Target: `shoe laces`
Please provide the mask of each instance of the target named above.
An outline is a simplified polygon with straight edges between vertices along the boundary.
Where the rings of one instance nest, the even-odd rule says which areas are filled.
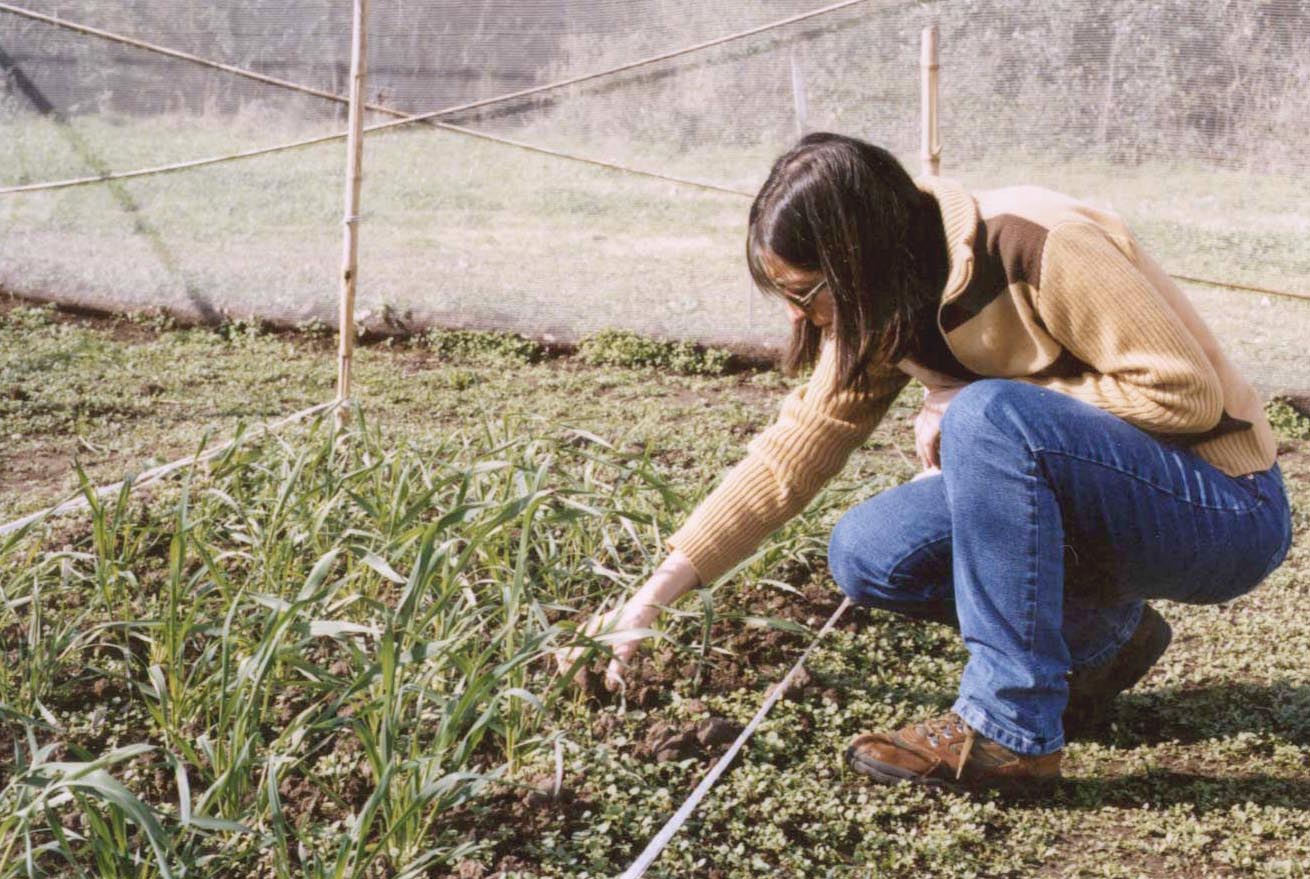
[[[976,731],[954,712],[950,711],[927,720],[920,724],[921,732],[933,747],[937,747],[940,741],[950,742],[961,736],[963,743],[956,772],[956,780],[960,779],[970,755],[976,738]]]

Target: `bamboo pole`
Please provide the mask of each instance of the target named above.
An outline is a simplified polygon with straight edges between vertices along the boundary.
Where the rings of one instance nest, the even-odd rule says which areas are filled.
[[[938,32],[935,24],[924,28],[921,35],[921,165],[923,175],[937,176],[940,171],[941,146],[938,129]]]
[[[353,0],[351,64],[345,193],[345,206],[339,318],[339,347],[337,409],[337,426],[342,429],[351,421],[351,370],[355,338],[354,315],[357,281],[358,253],[358,233],[363,150],[364,86],[366,79],[366,28],[368,0]]]
[[[797,136],[798,139],[804,137],[808,130],[808,98],[804,74],[797,49],[793,49],[790,56],[791,79]]]

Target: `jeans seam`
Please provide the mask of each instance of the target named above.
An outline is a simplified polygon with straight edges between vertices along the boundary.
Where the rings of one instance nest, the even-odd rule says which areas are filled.
[[[1026,647],[1029,657],[1034,657],[1036,642],[1036,631],[1038,611],[1038,600],[1037,596],[1039,575],[1039,532],[1040,524],[1037,513],[1037,505],[1035,495],[1038,480],[1037,467],[1037,455],[1035,451],[1028,458],[1028,479],[1029,531],[1031,542],[1029,553],[1030,562],[1026,587],[1026,594],[1028,601],[1028,610],[1027,629],[1025,633]]]
[[[1181,495],[1169,488],[1158,484],[1132,471],[1111,463],[1064,450],[1044,448],[1030,448],[1035,457],[1039,455],[1055,455],[1080,461],[1114,471],[1150,487],[1177,500],[1197,508],[1221,512],[1249,514],[1258,510],[1265,498],[1260,493],[1260,499],[1245,507],[1219,506],[1198,501]]]

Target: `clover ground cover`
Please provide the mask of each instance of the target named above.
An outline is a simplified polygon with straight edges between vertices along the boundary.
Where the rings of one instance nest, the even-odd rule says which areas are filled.
[[[359,362],[364,421],[345,448],[334,452],[325,425],[308,425],[227,454],[209,471],[54,524],[3,547],[0,613],[0,875],[598,876],[618,873],[694,785],[735,724],[743,724],[838,601],[823,563],[826,529],[848,505],[910,477],[909,394],[831,488],[733,577],[678,604],[621,697],[563,686],[545,655],[581,619],[659,562],[661,539],[773,414],[786,384],[769,373],[688,376],[549,358],[441,344],[363,348]],[[855,731],[903,723],[950,704],[965,654],[950,630],[855,610],[823,645],[795,697],[783,701],[651,875],[1298,876],[1310,858],[1310,634],[1302,622],[1310,575],[1306,544],[1310,457],[1295,418],[1280,410],[1284,470],[1295,495],[1297,539],[1287,564],[1252,595],[1219,608],[1162,607],[1178,634],[1149,682],[1125,698],[1110,730],[1067,749],[1067,783],[1050,801],[1009,803],[870,786],[840,769],[840,747]],[[4,369],[25,392],[4,399],[5,432],[19,435],[4,456],[4,509],[22,511],[70,487],[61,471],[10,480],[22,456],[43,449],[63,468],[76,457],[102,479],[154,446],[189,452],[213,423],[222,438],[243,422],[312,402],[331,378],[321,342],[298,337],[167,329],[9,310],[2,326]],[[89,391],[113,412],[79,410]]]

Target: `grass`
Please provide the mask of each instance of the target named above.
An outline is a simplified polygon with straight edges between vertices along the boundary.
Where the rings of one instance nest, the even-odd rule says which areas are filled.
[[[725,373],[731,365],[731,357],[724,351],[708,349],[690,343],[648,339],[630,331],[618,330],[604,330],[584,338],[578,347],[578,357],[590,366],[649,367],[686,374],[716,375]]]
[[[702,746],[684,734],[710,721],[743,724],[838,601],[823,562],[826,531],[848,505],[911,476],[910,394],[805,516],[786,527],[734,576],[681,602],[635,669],[625,698],[561,687],[544,654],[590,611],[641,580],[662,555],[661,540],[771,416],[789,383],[766,371],[697,376],[522,354],[516,342],[460,337],[461,342],[361,347],[356,378],[365,418],[339,449],[325,424],[304,425],[225,454],[212,467],[0,546],[0,875],[604,876],[619,872],[688,793],[722,745]],[[1222,607],[1163,606],[1176,641],[1146,684],[1124,698],[1108,732],[1067,749],[1067,782],[1050,801],[1009,803],[870,786],[841,770],[839,750],[854,732],[902,723],[949,704],[966,654],[952,631],[855,610],[819,650],[797,695],[782,702],[650,874],[657,876],[1302,876],[1310,859],[1310,639],[1300,622],[1310,583],[1310,449],[1297,416],[1274,407],[1298,531],[1289,561],[1252,595]],[[171,329],[154,321],[91,321],[11,306],[0,321],[0,364],[3,422],[12,439],[0,461],[0,504],[8,517],[75,487],[74,461],[99,483],[142,464],[150,448],[167,457],[324,397],[332,379],[331,344],[320,337],[268,335],[249,325],[217,332]],[[50,467],[24,469],[39,454]]]

